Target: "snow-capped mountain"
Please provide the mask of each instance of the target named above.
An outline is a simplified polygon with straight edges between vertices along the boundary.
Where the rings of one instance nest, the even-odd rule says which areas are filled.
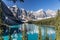
[[[21,13],[19,8],[15,5],[11,7],[8,7],[11,11],[12,12],[14,17],[19,17],[17,16],[21,14],[18,13]]]
[[[56,16],[56,11],[51,10],[49,9],[46,11],[45,11],[42,9],[39,10],[34,12],[36,16],[41,16],[42,18],[45,17],[49,17],[52,16],[50,17]]]
[[[33,11],[32,14],[33,18],[32,19],[40,20],[44,18],[44,19],[49,18],[55,17],[56,15],[56,11],[50,10],[44,11],[43,9],[39,9],[41,10]]]
[[[25,9],[19,8],[15,5],[11,7],[7,7],[5,3],[3,1],[2,3],[2,8],[3,12],[2,15],[2,19],[5,24],[12,25],[19,24],[23,22],[28,22],[30,20],[35,21],[33,20],[38,20],[36,21],[48,18],[52,18],[54,16],[55,18],[56,12],[54,11],[49,10],[45,11],[42,9],[35,11],[31,11],[27,12]],[[52,15],[52,16],[51,17],[51,15]]]
[[[46,12],[47,16],[50,17],[48,16],[52,17],[56,16],[56,11],[55,11],[48,9]]]
[[[48,17],[48,18],[56,16],[56,12],[52,10],[48,9],[49,10],[45,11],[42,9],[35,11],[26,11],[25,9],[21,8],[20,9],[15,5],[11,7],[8,8],[13,12],[13,14],[14,16],[20,19],[25,20],[32,20],[32,19],[36,20],[34,19],[38,20]]]
[[[37,18],[42,18],[47,17],[46,12],[42,9],[40,10],[34,12],[34,13]]]
[[[20,9],[15,5],[11,7],[7,7],[11,10],[11,12],[14,14],[12,15],[19,19],[23,19],[27,17],[27,11],[26,10],[22,8]]]

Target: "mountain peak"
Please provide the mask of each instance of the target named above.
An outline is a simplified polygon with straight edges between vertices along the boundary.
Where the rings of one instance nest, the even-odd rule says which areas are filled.
[[[21,10],[26,10],[22,8],[21,8]]]
[[[37,11],[35,12],[40,12],[44,10],[42,9],[40,9]]]
[[[12,7],[16,7],[17,9],[17,5],[13,5]]]

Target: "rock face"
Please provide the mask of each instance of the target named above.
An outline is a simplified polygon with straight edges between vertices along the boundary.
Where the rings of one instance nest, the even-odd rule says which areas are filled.
[[[2,15],[2,19],[5,24],[12,25],[21,24],[23,22],[21,21],[26,21],[27,17],[27,11],[23,9],[20,9],[15,5],[11,7],[7,7],[5,3],[3,1],[2,3],[2,8],[3,12]]]
[[[52,17],[56,16],[56,12],[52,10],[48,9],[46,12],[47,16],[50,17],[48,16]]]
[[[40,10],[36,11],[35,13],[35,17],[38,18],[42,18],[47,17],[45,10],[44,12],[43,9]]]
[[[32,18],[33,19],[40,20],[44,18],[51,18],[56,16],[56,12],[51,10],[44,11],[43,9],[39,9],[41,10],[33,11],[31,15],[31,12],[30,14]]]
[[[19,19],[14,16],[16,15],[12,15],[14,14],[10,11],[12,10],[9,10],[9,9],[3,1],[2,3],[2,11],[3,9],[2,17],[3,23],[10,25],[20,24],[21,22],[22,21],[18,20]]]
[[[36,20],[34,19],[39,20],[42,18],[42,19],[48,17],[52,17],[56,16],[56,12],[51,10],[43,11],[45,10],[41,9],[37,11],[31,11],[27,12],[26,10],[22,8],[20,9],[15,5],[11,7],[7,7],[5,3],[3,1],[2,4],[2,8],[3,12],[2,15],[2,19],[5,24],[12,25],[19,24],[23,22],[31,20]]]
[[[26,21],[27,17],[27,11],[21,8],[20,10],[15,4],[14,6],[10,7],[9,8],[13,14],[13,16],[17,19],[21,21]]]

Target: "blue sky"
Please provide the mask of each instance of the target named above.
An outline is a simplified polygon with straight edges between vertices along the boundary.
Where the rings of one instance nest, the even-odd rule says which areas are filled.
[[[24,8],[26,10],[35,11],[41,9],[45,10],[49,9],[54,10],[60,9],[60,0],[24,0],[24,3],[20,3],[18,0],[15,4],[20,8]],[[11,2],[6,0],[2,0],[6,3],[7,6],[13,6],[14,4],[11,0]]]

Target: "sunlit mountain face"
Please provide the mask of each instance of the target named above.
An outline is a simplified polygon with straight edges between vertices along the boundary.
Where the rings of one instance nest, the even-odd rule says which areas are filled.
[[[7,8],[7,6],[5,4],[3,6],[5,5],[6,6],[6,8],[5,7],[2,7],[5,8],[5,10],[3,8],[4,12],[5,12],[5,14],[3,14],[3,19],[5,19],[4,22],[8,24],[17,23],[18,24],[19,21],[21,23],[21,22],[27,22],[31,20],[35,21],[34,20],[42,20],[44,18],[50,17],[51,18],[56,16],[56,11],[48,10],[47,11],[44,11],[43,9],[37,10],[37,11],[27,11],[24,9],[23,8],[19,8],[15,5]],[[4,11],[9,10],[9,11],[6,12]],[[9,12],[7,13],[7,12]],[[6,15],[6,14],[8,14]],[[11,17],[10,16],[11,15]],[[4,16],[6,16],[4,17]],[[9,13],[9,14],[8,13]],[[9,16],[8,16],[9,15]],[[8,23],[9,22],[9,23]]]
[[[34,6],[40,10],[34,10],[34,11],[29,10],[28,12],[27,9],[25,10],[25,8],[24,7],[27,7],[28,8],[26,5],[28,4],[25,5],[25,6],[23,7],[22,5],[23,8],[20,7],[21,5],[19,6],[18,5],[14,5],[13,6],[11,5],[11,6],[8,6],[2,1],[2,10],[3,10],[3,13],[2,13],[2,20],[3,20],[3,23],[8,24],[9,25],[9,28],[4,28],[3,30],[5,30],[3,31],[3,35],[2,36],[4,38],[4,40],[9,40],[9,36],[11,36],[12,40],[22,40],[23,37],[25,35],[26,38],[27,38],[28,40],[38,40],[39,37],[41,37],[42,38],[42,40],[45,40],[46,37],[48,37],[50,39],[51,36],[51,40],[55,40],[56,37],[56,31],[55,31],[55,27],[54,26],[50,26],[50,25],[40,25],[43,24],[45,22],[44,19],[47,19],[47,18],[53,18],[56,17],[56,13],[57,11],[51,10],[49,8],[47,10],[44,10],[44,8],[43,9],[40,8],[41,6],[39,6],[40,5],[39,3],[41,2],[39,2],[39,3],[37,2],[39,5],[36,4],[36,5],[32,5],[32,6],[31,5],[29,9],[31,8],[32,10],[35,9]],[[43,22],[41,24],[38,24],[38,25],[37,24],[30,24],[28,23],[29,21],[33,21],[34,22],[36,21],[37,22],[38,21],[39,22],[40,20],[43,20]],[[44,7],[46,7],[46,4],[44,5]],[[49,23],[51,22],[48,19]],[[33,2],[30,2],[30,3],[33,3]],[[52,5],[50,4],[50,6]],[[37,6],[39,6],[39,8]],[[33,1],[36,1],[36,0]],[[32,1],[32,0],[31,0]],[[45,0],[46,1],[46,0]],[[50,1],[50,0],[49,1]],[[5,1],[6,2],[6,1]],[[52,1],[51,1],[52,2]],[[23,4],[24,5],[24,4]],[[29,5],[28,5],[29,6]],[[33,6],[33,7],[32,7]],[[43,6],[42,6],[43,7]],[[48,6],[47,6],[48,7]],[[48,23],[48,22],[47,23]],[[10,34],[10,35],[9,35]],[[41,36],[40,36],[41,35]]]
[[[25,9],[21,8],[20,9],[15,5],[9,8],[13,13],[16,13],[17,13],[21,15],[22,17],[22,15],[26,16],[30,15],[29,16],[33,15],[31,16],[36,16],[40,18],[49,17],[57,16],[56,15],[56,11],[51,10],[49,9],[46,11],[45,11],[42,9],[35,11],[26,11]],[[14,15],[15,14],[13,14],[13,15]],[[17,15],[18,14],[16,14],[16,15]]]
[[[2,3],[3,6],[2,7],[4,11],[3,10],[4,14],[3,12],[3,18],[2,16],[4,23],[9,24],[16,24],[17,23],[18,24],[22,22],[27,22],[32,20],[33,21],[34,21],[37,20],[35,21],[40,20],[48,18],[52,18],[56,16],[56,11],[51,10],[49,9],[45,11],[46,10],[41,9],[34,11],[28,11],[23,8],[19,8],[15,5],[6,7],[8,6],[3,2]],[[5,7],[4,8],[4,6],[5,6]],[[7,11],[6,12],[6,10],[7,10]]]

